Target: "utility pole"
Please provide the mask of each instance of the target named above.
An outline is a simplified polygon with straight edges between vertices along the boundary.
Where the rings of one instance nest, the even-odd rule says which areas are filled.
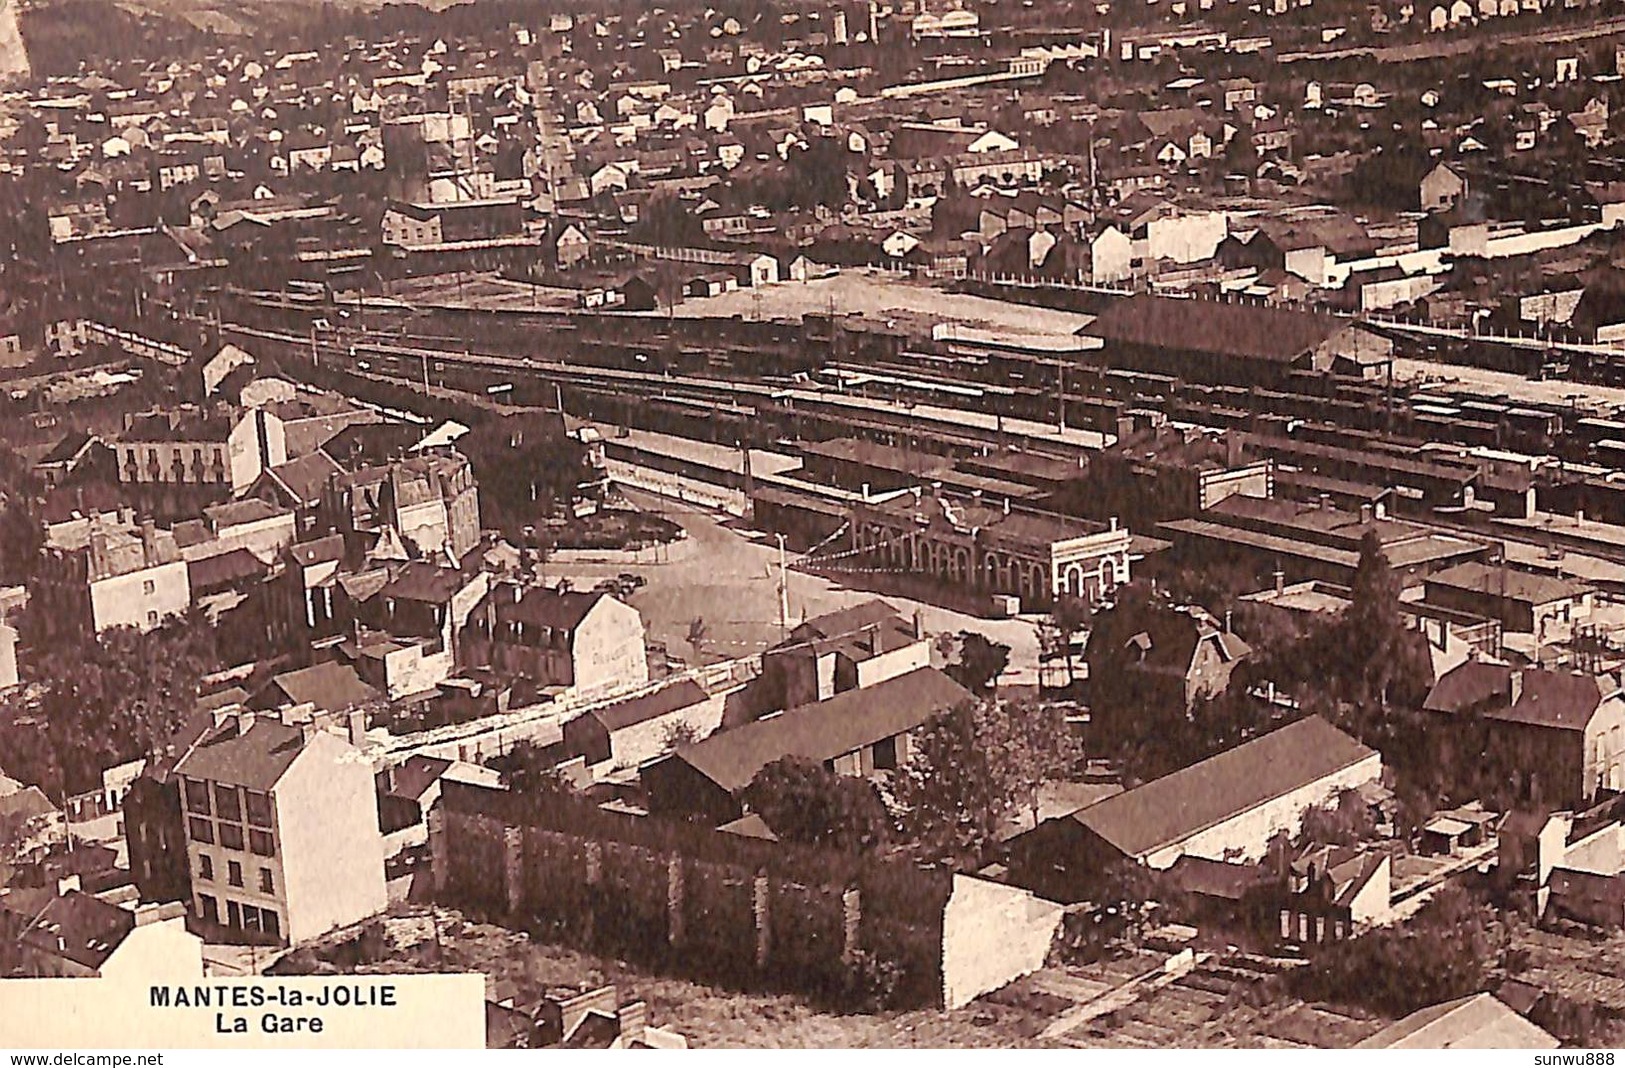
[[[1065,362],[1058,359],[1057,366],[1058,383],[1057,388],[1057,409],[1059,430],[1063,435],[1066,431],[1065,412]]]
[[[420,358],[422,362],[422,366],[423,384],[426,394],[430,391],[429,369],[426,351],[420,350]]]
[[[785,534],[776,534],[779,553],[779,605],[781,638],[788,638],[789,605],[788,596]]]

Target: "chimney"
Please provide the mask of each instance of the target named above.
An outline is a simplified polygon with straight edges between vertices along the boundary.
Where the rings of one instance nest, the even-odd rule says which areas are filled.
[[[1276,595],[1284,594],[1285,577],[1283,569],[1278,568],[1273,571],[1274,588]]]
[[[57,880],[57,895],[62,896],[72,891],[82,891],[81,876],[76,873],[62,877]]]
[[[1360,506],[1360,520],[1363,525],[1372,523],[1373,518],[1373,507],[1370,503],[1365,503]]]
[[[864,482],[861,487],[861,499],[865,502],[870,501],[871,491],[870,483]]]
[[[640,1039],[648,1026],[646,1001],[636,1000],[621,1006],[617,1013],[621,1037],[629,1039]]]
[[[88,552],[87,565],[91,580],[105,577],[108,572],[107,539],[106,533],[93,521],[88,540]]]
[[[1521,697],[1523,686],[1523,671],[1514,669],[1510,676],[1509,706],[1516,705]]]
[[[1323,493],[1319,495],[1319,507],[1322,509],[1331,509],[1331,499],[1329,494]]]
[[[246,735],[254,726],[257,716],[254,710],[244,707],[239,707],[234,711],[239,736]]]
[[[1003,501],[1003,505],[1002,510],[1004,515],[1009,516],[1011,511],[1010,501],[1007,496]]]
[[[144,566],[152,568],[157,562],[156,530],[154,520],[149,516],[141,518],[140,529]]]
[[[347,716],[347,736],[351,745],[359,749],[366,745],[367,714],[364,709],[351,709]]]
[[[917,485],[911,488],[916,502],[922,501],[922,487]]]
[[[916,641],[921,640],[925,637],[923,618],[923,609],[916,607],[913,616],[913,636]]]
[[[1114,532],[1118,530],[1119,523],[1118,518],[1119,517],[1113,516],[1109,518],[1109,531]]]
[[[1238,436],[1232,432],[1224,434],[1225,440],[1226,463],[1228,468],[1235,468],[1240,465],[1242,457],[1241,443]]]

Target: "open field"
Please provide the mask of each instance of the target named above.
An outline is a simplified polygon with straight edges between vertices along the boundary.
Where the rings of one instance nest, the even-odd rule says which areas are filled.
[[[729,317],[794,320],[808,314],[862,314],[873,317],[908,316],[1018,334],[1073,334],[1093,321],[1093,316],[945,291],[875,269],[848,269],[830,277],[806,282],[785,282],[703,298],[687,298],[669,313],[684,318]],[[393,282],[391,294],[395,299],[509,310],[574,310],[578,307],[575,291],[545,286],[536,287],[486,274],[464,274],[459,282],[457,276],[430,276]],[[622,313],[666,316],[665,309],[651,313]]]
[[[1625,388],[1556,380],[1535,381],[1521,375],[1460,365],[1399,358],[1394,361],[1394,375],[1396,382],[1419,383],[1425,380],[1431,385],[1444,387],[1455,385],[1493,395],[1501,395],[1515,401],[1563,404],[1574,398],[1582,399],[1587,407],[1610,406],[1617,409],[1625,406]]]
[[[455,910],[415,908],[385,921],[386,940],[393,945],[384,958],[357,967],[361,974],[426,970],[479,972],[487,976],[487,996],[526,1002],[548,987],[614,983],[622,997],[646,1000],[651,1024],[681,1031],[696,1048],[1245,1048],[1346,1047],[1366,1037],[1387,1021],[1358,1018],[1294,1001],[1259,1007],[1248,1005],[1225,980],[1198,970],[1121,1007],[1069,1027],[1068,1020],[1090,1016],[1087,1006],[1160,963],[1164,956],[1144,951],[1083,966],[1049,967],[956,1011],[924,1009],[871,1015],[825,1012],[793,996],[736,992],[651,973],[624,963],[537,941],[497,925],[465,922]]]
[[[881,318],[890,313],[930,317],[980,328],[1027,334],[1071,334],[1093,321],[1091,316],[961,294],[953,294],[876,269],[848,269],[828,278],[804,282],[784,282],[758,289],[743,289],[714,297],[689,299],[676,306],[675,315],[685,317],[798,318],[807,313],[860,313]]]

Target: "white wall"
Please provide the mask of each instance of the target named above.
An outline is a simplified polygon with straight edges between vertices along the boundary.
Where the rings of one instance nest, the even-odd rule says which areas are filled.
[[[184,916],[137,925],[99,969],[99,977],[137,984],[158,981],[171,982],[200,979],[204,976],[202,939],[186,930]]]
[[[1368,758],[1290,793],[1270,800],[1232,818],[1149,855],[1146,859],[1148,866],[1160,870],[1172,866],[1181,855],[1189,855],[1215,860],[1256,861],[1265,855],[1269,841],[1283,830],[1294,837],[1301,828],[1303,818],[1308,809],[1332,803],[1344,791],[1378,780],[1381,774],[1381,755],[1373,752]]]
[[[192,604],[187,563],[178,561],[91,582],[90,589],[94,625],[97,632],[123,625],[133,626],[144,631],[161,624],[168,616],[184,614]],[[157,623],[149,623],[148,615],[151,611],[157,613]],[[145,593],[145,584],[150,580],[153,584],[153,593]]]
[[[1042,967],[1064,915],[1064,907],[1024,890],[957,873],[953,878],[953,890],[945,908],[942,965],[944,1005],[949,1009],[958,1008]]]
[[[325,730],[315,734],[273,790],[287,919],[285,935],[296,944],[381,912],[388,904],[384,876],[384,844],[379,828],[373,767],[353,746]]]

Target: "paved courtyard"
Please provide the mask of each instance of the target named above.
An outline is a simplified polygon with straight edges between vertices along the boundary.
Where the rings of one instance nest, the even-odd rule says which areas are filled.
[[[643,615],[651,640],[664,644],[670,654],[691,663],[745,656],[761,651],[781,639],[777,542],[770,536],[728,525],[716,513],[643,491],[627,488],[626,498],[639,508],[664,515],[684,528],[689,537],[673,545],[631,553],[573,554],[548,565],[546,579],[568,578],[577,589],[590,588],[603,578],[630,571],[649,580],[629,600]],[[987,620],[888,594],[885,598],[908,617],[919,607],[928,634],[975,630],[1011,647],[1011,670],[999,681],[1012,685],[1036,685],[1038,646],[1036,619]],[[786,571],[790,625],[878,596],[791,568]],[[689,639],[695,619],[703,622],[704,637],[698,650]]]

